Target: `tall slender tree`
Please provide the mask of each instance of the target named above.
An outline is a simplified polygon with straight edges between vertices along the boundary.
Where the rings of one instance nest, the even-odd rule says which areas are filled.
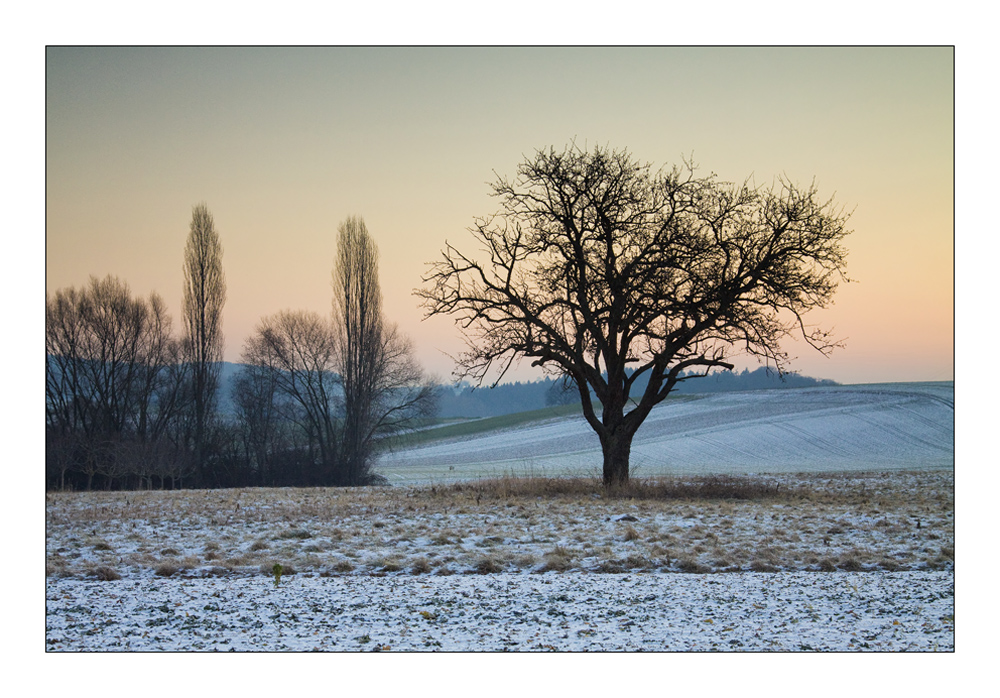
[[[435,409],[434,392],[414,359],[412,346],[406,337],[384,319],[378,268],[378,249],[361,217],[350,217],[339,226],[337,255],[332,277],[334,295],[333,304],[338,370],[342,380],[344,421],[341,448],[341,468],[346,484],[357,485],[373,481],[371,470],[374,451],[378,438]]]
[[[382,299],[378,276],[378,250],[362,218],[352,216],[339,225],[337,255],[333,276],[334,298],[333,302],[340,376],[342,380],[345,417],[343,441],[342,462],[351,484],[356,484],[367,460],[366,446],[369,440],[365,438],[373,415],[373,402],[383,340]]]
[[[212,216],[204,202],[194,206],[184,256],[184,281],[183,308],[185,333],[183,339],[185,359],[191,366],[191,398],[192,410],[191,439],[195,467],[200,471],[204,468],[205,450],[209,426],[215,410],[224,343],[222,331],[222,311],[226,298],[226,285],[222,262],[223,249]]]

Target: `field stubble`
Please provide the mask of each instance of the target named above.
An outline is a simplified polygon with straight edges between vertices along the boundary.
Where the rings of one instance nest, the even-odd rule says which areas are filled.
[[[587,479],[501,478],[418,488],[189,490],[183,491],[52,493],[46,494],[46,575],[52,577],[86,577],[94,579],[271,575],[277,562],[285,575],[368,576],[567,572],[721,572],[954,570],[954,484],[951,470],[872,473],[817,473],[640,480],[623,490],[606,492],[597,480]]]

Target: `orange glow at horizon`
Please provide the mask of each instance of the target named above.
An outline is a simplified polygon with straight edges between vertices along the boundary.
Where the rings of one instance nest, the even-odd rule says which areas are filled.
[[[361,215],[378,244],[386,316],[412,338],[425,369],[446,381],[462,344],[458,328],[447,317],[422,321],[423,312],[412,292],[447,241],[467,252],[476,247],[466,228],[497,209],[486,183],[513,174],[518,163],[537,148],[577,142],[626,148],[640,159],[666,168],[692,153],[704,172],[717,172],[721,179],[769,184],[779,174],[805,185],[814,179],[820,192],[852,211],[847,275],[857,282],[841,285],[834,306],[807,318],[846,339],[846,347],[826,359],[800,341],[787,346],[799,373],[846,383],[954,379],[954,51],[944,48],[47,48],[46,59],[46,290],[85,284],[89,276],[117,275],[137,294],[161,293],[180,332],[183,249],[194,204],[207,202],[222,240],[228,295],[224,313],[227,361],[239,361],[242,344],[261,317],[289,307],[329,313],[337,225],[351,215]],[[542,375],[525,364],[509,378],[523,380]]]

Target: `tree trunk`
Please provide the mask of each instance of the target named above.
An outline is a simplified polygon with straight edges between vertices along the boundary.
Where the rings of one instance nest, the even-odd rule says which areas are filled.
[[[626,485],[629,480],[629,461],[632,438],[632,434],[618,432],[602,440],[603,460],[603,484],[607,488]]]

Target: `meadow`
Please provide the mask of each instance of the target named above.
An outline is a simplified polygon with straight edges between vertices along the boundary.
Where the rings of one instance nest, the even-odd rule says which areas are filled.
[[[597,476],[558,467],[559,448],[594,462],[563,414],[510,424],[468,423],[390,454],[380,470],[396,486],[357,488],[298,488],[46,493],[46,646],[49,651],[104,650],[572,651],[619,650],[949,651],[954,648],[955,509],[953,460],[946,462],[953,417],[945,388],[902,389],[866,389],[852,402],[849,390],[686,400],[655,416],[637,452],[707,448],[725,456],[715,468],[689,464],[694,472],[670,474],[649,466],[625,488],[606,491]],[[770,440],[773,456],[770,473],[756,468]],[[797,452],[801,469],[790,468],[783,459]],[[522,451],[539,454],[538,461],[515,460]],[[656,429],[673,428],[670,439]]]
[[[451,651],[685,651],[689,650],[876,651],[946,651],[954,649],[954,506],[950,471],[689,478],[636,482],[626,491],[607,494],[596,480],[510,478],[427,487],[93,493],[47,494],[46,646],[49,651],[224,650]]]

